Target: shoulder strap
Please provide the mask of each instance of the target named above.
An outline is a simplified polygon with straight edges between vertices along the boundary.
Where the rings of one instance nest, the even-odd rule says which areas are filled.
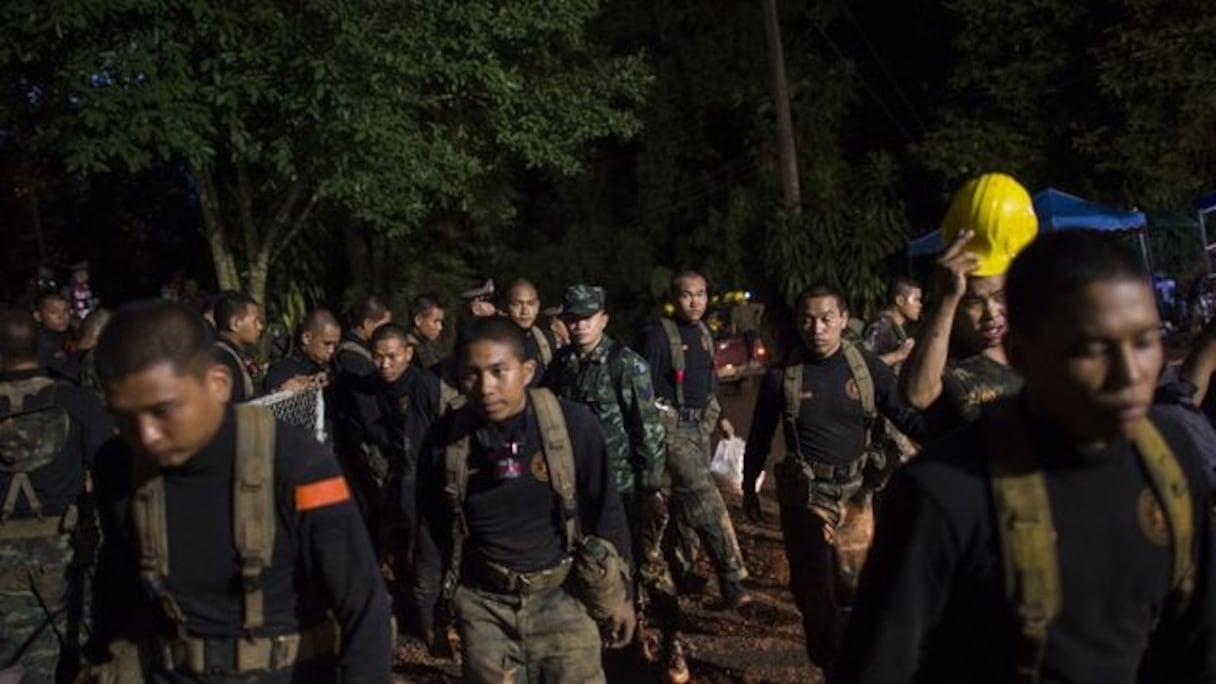
[[[459,582],[465,541],[468,535],[468,529],[464,511],[464,503],[467,493],[468,471],[468,460],[470,452],[470,408],[457,409],[452,418],[452,432],[449,436],[444,456],[444,494],[449,506],[451,518],[451,546],[448,564],[443,576],[441,594],[444,602],[451,602]]]
[[[53,394],[44,405],[37,407],[26,407],[27,401],[48,387],[52,387],[58,383],[47,377],[38,376],[19,381],[0,383],[0,396],[7,398],[9,407],[7,413],[0,417],[4,418],[53,406]],[[37,518],[42,518],[42,504],[37,494],[27,470],[14,470],[0,508],[0,521],[5,521],[15,512],[17,501],[23,494],[30,508]]]
[[[686,362],[683,350],[683,342],[678,327],[671,319],[665,317],[660,319],[660,324],[666,335],[669,344],[676,396],[677,408],[681,408],[685,405],[684,382]]]
[[[561,504],[567,551],[572,552],[580,539],[576,498],[576,481],[575,462],[566,422],[558,400],[548,389],[538,388],[529,391],[529,397],[536,411],[551,485]]]
[[[553,350],[543,330],[534,325],[530,328],[530,332],[537,345],[541,362],[546,366],[552,361],[553,355]]]
[[[853,343],[843,342],[842,348],[852,376],[858,390],[860,402],[867,422],[872,423],[876,420],[878,416],[875,393],[875,388],[872,376],[863,354]]]
[[[990,434],[994,436],[988,451],[995,510],[1005,569],[1005,584],[1010,597],[1017,601],[1020,626],[1019,640],[1015,649],[1016,681],[1031,684],[1038,682],[1050,622],[1058,616],[1061,608],[1061,590],[1053,518],[1042,471],[1026,439],[1025,428],[1015,416],[1016,406],[1004,405],[995,413]]]
[[[336,349],[339,351],[346,351],[354,353],[370,361],[374,360],[369,350],[362,345],[352,340],[347,339],[341,341]]]
[[[272,564],[276,528],[274,494],[275,421],[273,415],[264,407],[248,404],[236,405],[236,445],[233,487],[233,511],[234,539],[241,561],[241,570],[244,593],[244,629],[251,633],[264,625],[265,617],[262,583],[263,572]]]
[[[1173,544],[1172,586],[1181,592],[1185,600],[1192,592],[1195,572],[1193,556],[1194,510],[1188,481],[1176,457],[1160,433],[1149,419],[1141,421],[1133,435],[1133,441],[1170,526]]]
[[[165,511],[165,496],[162,476],[156,468],[143,457],[136,455],[133,471],[132,521],[138,542],[140,575],[145,587],[158,602],[167,617],[178,625],[179,630],[184,630],[186,616],[174,598],[168,594],[165,583],[169,570],[167,526]]]
[[[56,381],[48,377],[37,376],[23,380],[0,383],[0,395],[8,399],[9,408],[8,413],[15,414],[25,409],[24,404],[27,398],[34,396],[46,388],[55,385]]]
[[[246,400],[254,399],[255,391],[252,379],[245,367],[245,363],[238,352],[228,345],[229,344],[218,342],[214,343],[222,350],[236,361],[236,365],[241,374],[241,379],[234,378],[234,382],[238,381],[242,382],[244,387]]]

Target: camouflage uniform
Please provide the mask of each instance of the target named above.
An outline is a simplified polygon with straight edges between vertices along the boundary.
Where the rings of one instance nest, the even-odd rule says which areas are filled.
[[[621,493],[633,538],[635,573],[640,585],[639,598],[651,600],[653,607],[646,616],[667,633],[678,628],[679,612],[674,583],[660,548],[667,520],[655,525],[642,525],[638,495],[659,490],[667,456],[664,431],[655,402],[655,395],[648,365],[639,354],[604,335],[597,347],[585,357],[580,357],[575,344],[564,348],[554,361],[546,382],[562,397],[588,406],[599,421],[604,433],[610,467],[617,489]],[[589,315],[603,309],[604,295],[602,288],[576,284],[567,290],[563,306],[563,312]]]
[[[894,321],[889,314],[884,313],[865,327],[862,337],[867,350],[877,355],[881,356],[895,351],[907,340],[909,336],[903,327]]]
[[[71,616],[64,615],[69,602],[69,569],[73,555],[70,536],[63,534],[26,539],[5,539],[4,525],[0,524],[0,670],[11,664],[19,665],[25,672],[25,682],[50,682],[56,680],[56,671],[65,630],[79,639],[80,609],[73,610]],[[80,595],[76,595],[72,605],[79,606]],[[68,617],[72,618],[73,626],[65,624]],[[53,623],[48,613],[55,615]]]

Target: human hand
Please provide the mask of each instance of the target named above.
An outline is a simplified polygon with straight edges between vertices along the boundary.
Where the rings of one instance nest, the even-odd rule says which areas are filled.
[[[966,290],[966,277],[979,267],[979,257],[966,249],[967,242],[974,236],[974,231],[968,229],[961,232],[954,242],[949,246],[937,261],[937,272],[943,298],[952,299],[957,299],[962,297]]]
[[[613,613],[610,619],[611,626],[606,644],[606,648],[615,649],[623,648],[632,642],[637,625],[637,619],[631,598],[626,598]]]

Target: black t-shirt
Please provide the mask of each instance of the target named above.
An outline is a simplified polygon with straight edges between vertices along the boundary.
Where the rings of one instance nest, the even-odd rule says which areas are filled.
[[[551,567],[562,557],[564,533],[560,504],[549,482],[537,418],[530,404],[526,412],[495,426],[472,418],[468,407],[445,415],[428,432],[420,458],[418,480],[418,503],[421,521],[416,561],[416,593],[424,623],[429,623],[439,596],[439,580],[451,553],[451,511],[444,495],[446,446],[453,437],[458,424],[483,431],[482,438],[470,435],[469,476],[465,510],[469,527],[468,552],[500,563],[520,573]],[[560,404],[565,418],[576,467],[576,497],[582,534],[594,535],[610,541],[627,561],[631,558],[629,532],[620,497],[610,475],[602,432],[595,417],[584,407],[562,400]],[[500,456],[511,442],[517,443],[519,477],[509,479],[497,479],[491,452]]]
[[[339,348],[334,357],[336,376],[334,380],[335,414],[335,442],[339,449],[350,453],[339,453],[344,457],[351,457],[360,444],[371,443],[374,439],[379,418],[378,400],[374,389],[377,369],[365,342],[348,332],[343,337],[343,344],[352,343],[367,351],[366,355],[357,351]]]
[[[57,382],[27,399],[21,407],[11,407],[6,397],[0,395],[0,416],[9,415],[15,408],[27,410],[37,407],[57,406],[67,415],[69,428],[64,442],[54,460],[30,472],[31,485],[42,506],[42,515],[54,518],[63,514],[82,492],[86,470],[92,463],[100,446],[114,435],[113,425],[100,400],[88,390],[62,382]],[[40,370],[0,373],[0,383],[8,383],[46,375]],[[18,519],[29,517],[32,513],[26,496],[18,496],[13,516]],[[4,499],[12,481],[12,474],[6,470],[0,470],[0,502]]]
[[[379,403],[379,419],[377,426],[376,438],[383,452],[391,459],[404,466],[404,476],[411,478],[415,476],[417,465],[417,454],[427,431],[439,415],[440,403],[440,383],[438,377],[426,370],[411,365],[398,380],[386,386],[380,380]]]
[[[1140,461],[1129,442],[1120,442],[1098,453],[1081,453],[1043,423],[1027,423],[1029,439],[1045,468],[1045,480],[1058,542],[1062,611],[1049,627],[1042,682],[1162,682],[1211,681],[1216,675],[1216,598],[1213,594],[1211,501],[1192,446],[1178,426],[1155,412],[1153,417],[1189,477],[1195,513],[1194,542],[1198,568],[1194,593],[1185,612],[1179,613],[1166,604],[1171,582],[1172,550],[1168,530]],[[839,682],[992,682],[1011,680],[1018,623],[1015,606],[1006,596],[1001,546],[996,530],[986,446],[1003,435],[992,434],[986,417],[937,443],[895,474],[883,503],[840,664]]]
[[[262,577],[265,606],[265,627],[258,633],[268,635],[292,633],[319,623],[332,610],[343,634],[341,665],[345,681],[388,681],[390,647],[387,599],[362,519],[349,495],[318,502],[308,495],[310,485],[329,485],[331,491],[343,476],[334,458],[308,434],[276,420],[274,468],[275,535],[273,561]],[[165,588],[181,607],[192,635],[229,639],[243,635],[243,593],[239,558],[233,537],[233,477],[236,443],[236,418],[231,407],[213,441],[182,466],[163,470],[169,570]],[[138,636],[173,629],[140,584],[138,540],[132,520],[134,454],[121,440],[115,439],[104,445],[95,467],[98,505],[104,538],[94,584],[94,637],[101,644],[121,636]]]
[[[299,375],[311,376],[328,370],[327,366],[319,364],[300,354],[291,354],[277,361],[270,366],[263,380],[262,387],[263,392],[268,393],[276,391],[292,378]]]
[[[830,356],[803,362],[801,399],[798,414],[796,435],[791,431],[785,417],[784,368],[769,369],[761,382],[745,453],[745,477],[756,478],[764,468],[777,424],[781,422],[785,430],[785,443],[792,452],[797,444],[803,458],[811,461],[839,465],[848,464],[863,454],[865,443],[865,433],[868,428],[857,387],[843,352],[838,351]],[[925,428],[922,416],[902,401],[893,372],[873,354],[860,350],[874,384],[876,404],[879,414],[887,418],[902,432],[914,440],[923,440]]]
[[[677,321],[684,358],[684,387],[685,403],[681,408],[702,409],[707,405],[714,390],[714,375],[712,339],[702,335],[700,324]],[[644,341],[642,354],[650,366],[656,396],[665,400],[674,406],[677,405],[676,378],[669,338],[662,325],[654,325],[649,328]],[[707,339],[711,347],[706,348]]]

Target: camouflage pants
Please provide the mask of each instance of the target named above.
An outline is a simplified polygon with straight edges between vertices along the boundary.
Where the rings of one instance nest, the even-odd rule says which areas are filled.
[[[681,627],[681,615],[675,585],[663,554],[661,544],[666,527],[666,520],[656,525],[644,525],[641,519],[640,505],[633,492],[621,494],[632,536],[633,577],[639,617],[666,634],[674,633]]]
[[[534,682],[605,682],[601,659],[601,638],[598,629],[580,602],[561,587],[526,595],[503,594],[461,585],[453,596],[453,612],[463,651],[462,681],[475,683]]]
[[[690,571],[695,558],[698,537],[704,541],[721,582],[738,582],[748,575],[727,508],[709,470],[709,452],[711,424],[682,422],[677,424],[674,420],[666,420],[667,466],[672,488],[673,515],[678,546],[676,555],[682,571]]]
[[[0,540],[0,670],[15,665],[25,670],[24,682],[49,682],[60,681],[73,675],[78,662],[68,662],[72,657],[79,659],[80,596],[69,596],[68,570],[72,555],[69,535],[59,535],[52,537]],[[61,650],[60,638],[78,647]],[[65,658],[62,671],[57,675],[61,654]]]
[[[780,505],[780,516],[786,554],[789,565],[790,588],[802,617],[808,657],[819,668],[828,668],[836,656],[842,641],[846,622],[852,606],[861,570],[873,536],[873,512],[869,496],[863,493],[846,501],[826,501],[820,506],[798,506]],[[824,512],[834,508],[842,513],[839,524],[828,522]]]

